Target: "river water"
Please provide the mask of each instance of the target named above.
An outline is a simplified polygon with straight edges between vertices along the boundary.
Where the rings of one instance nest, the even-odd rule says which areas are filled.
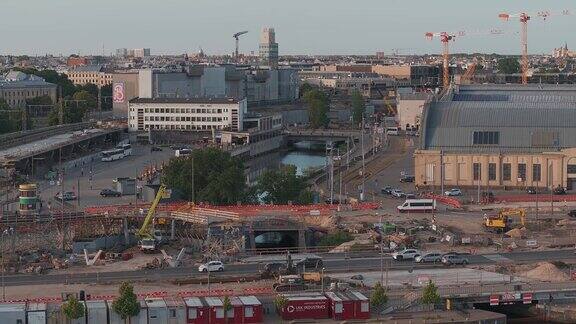
[[[326,162],[326,156],[320,152],[310,151],[288,151],[285,155],[281,157],[280,163],[287,165],[295,165],[297,169],[297,175],[303,175],[305,170],[319,168],[324,166]]]

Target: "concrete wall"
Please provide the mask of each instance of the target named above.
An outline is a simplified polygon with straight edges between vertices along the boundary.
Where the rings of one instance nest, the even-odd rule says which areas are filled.
[[[399,125],[401,129],[406,130],[406,125],[408,124],[412,127],[416,125],[420,125],[420,122],[425,101],[426,100],[402,100],[401,97],[398,102],[397,109],[398,113]]]
[[[138,97],[143,98],[152,98],[153,96],[153,71],[149,69],[145,70],[140,70],[139,73],[138,89],[139,91]]]
[[[113,85],[121,83],[124,85],[124,100],[121,102],[113,102],[113,112],[115,117],[126,117],[128,110],[128,102],[139,95],[139,89],[138,85],[139,81],[139,75],[136,71],[131,73],[117,73],[113,74]]]
[[[202,91],[201,95],[205,97],[226,97],[225,67],[206,67],[202,76]]]

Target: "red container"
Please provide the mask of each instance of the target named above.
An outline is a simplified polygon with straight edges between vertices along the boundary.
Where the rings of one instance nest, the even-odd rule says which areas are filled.
[[[208,324],[225,324],[226,322],[222,300],[218,297],[205,297],[204,300],[209,307]]]
[[[329,300],[324,295],[315,293],[289,294],[282,295],[287,299],[287,303],[280,311],[281,318],[285,320],[304,319],[326,319],[330,317],[329,308]]]
[[[185,323],[192,324],[209,324],[209,308],[207,304],[203,302],[201,298],[195,297],[190,297],[184,299],[186,306],[186,314],[187,322]]]
[[[263,310],[261,302],[254,296],[241,296],[237,298],[239,298],[242,303],[243,307],[243,320],[241,323],[263,323]]]
[[[364,319],[370,318],[369,300],[365,296],[358,292],[327,292],[326,296],[330,301],[330,315],[332,319],[337,320]]]

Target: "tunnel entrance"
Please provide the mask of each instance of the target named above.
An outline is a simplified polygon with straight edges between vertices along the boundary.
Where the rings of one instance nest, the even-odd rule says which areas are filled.
[[[531,323],[550,323],[541,320],[535,312],[531,311],[533,304],[524,304],[521,302],[515,302],[513,303],[503,304],[496,306],[492,306],[488,303],[475,303],[474,308],[502,314],[506,315],[507,319],[507,323],[514,323],[518,324]]]
[[[299,242],[298,230],[287,230],[285,231],[254,231],[254,237],[255,247],[257,250],[266,249],[297,248],[299,246],[298,242]]]

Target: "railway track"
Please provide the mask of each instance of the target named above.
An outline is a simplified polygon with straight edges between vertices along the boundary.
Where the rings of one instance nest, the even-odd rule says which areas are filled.
[[[48,127],[27,131],[7,134],[0,136],[0,150],[10,148],[15,146],[29,143],[41,139],[57,135],[89,128],[93,126],[95,122],[84,122],[80,123]]]

